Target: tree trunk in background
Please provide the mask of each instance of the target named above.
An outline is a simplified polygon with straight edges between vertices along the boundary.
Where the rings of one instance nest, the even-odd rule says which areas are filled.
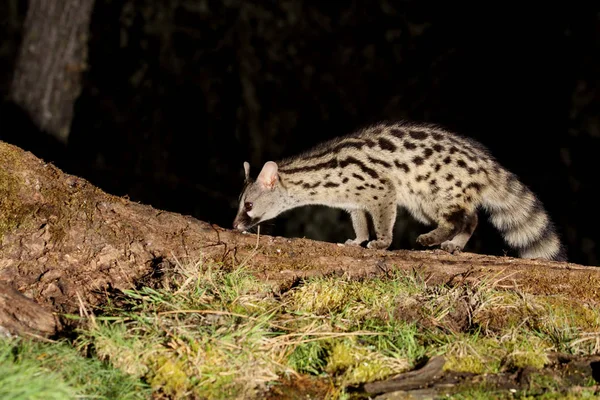
[[[42,130],[52,135],[63,143],[67,142],[73,117],[74,103],[81,91],[81,72],[86,69],[87,57],[87,43],[89,27],[94,0],[62,0],[58,1],[38,0],[29,0],[27,15],[24,25],[23,39],[16,65],[11,90],[11,99],[26,111],[33,122]]]

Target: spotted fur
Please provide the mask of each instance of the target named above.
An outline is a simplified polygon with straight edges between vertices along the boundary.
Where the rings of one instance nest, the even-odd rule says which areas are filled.
[[[449,252],[462,251],[478,224],[477,212],[481,208],[489,213],[491,222],[501,233],[508,245],[517,250],[521,258],[537,258],[553,260],[566,260],[565,251],[554,225],[540,201],[533,192],[512,173],[498,163],[485,147],[477,142],[432,124],[396,123],[380,123],[323,143],[306,152],[276,162],[268,161],[254,181],[250,176],[248,163],[244,163],[246,179],[234,225],[235,229],[246,230],[291,208],[308,205],[324,205],[349,211],[356,237],[347,241],[348,245],[358,245],[369,240],[367,214],[371,215],[377,237],[367,243],[367,248],[384,249],[390,246],[398,206],[404,207],[421,223],[435,225],[435,229],[418,237],[417,242],[424,246],[438,246]]]

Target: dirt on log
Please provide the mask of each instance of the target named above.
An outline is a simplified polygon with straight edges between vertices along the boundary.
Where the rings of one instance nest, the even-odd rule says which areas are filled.
[[[356,278],[383,275],[393,268],[417,272],[430,282],[454,282],[458,280],[491,278],[497,286],[510,286],[534,294],[566,294],[574,298],[594,302],[600,301],[600,269],[573,264],[480,255],[466,253],[451,255],[439,250],[416,251],[404,250],[394,251],[372,250],[298,238],[293,239],[239,233],[175,213],[160,210],[103,192],[85,180],[62,172],[54,166],[15,146],[0,141],[0,328],[15,334],[26,332],[47,336],[60,331],[59,317],[64,313],[77,313],[81,306],[95,306],[104,302],[111,293],[160,280],[161,271],[174,265],[176,260],[196,262],[200,259],[213,260],[234,268],[244,263],[260,278],[270,281],[281,290],[286,290],[300,279],[316,275],[343,274]]]

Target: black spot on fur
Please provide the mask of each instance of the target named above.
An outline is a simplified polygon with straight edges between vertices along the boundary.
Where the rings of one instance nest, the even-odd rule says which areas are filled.
[[[446,180],[449,181],[453,180],[454,178],[453,174],[449,173],[446,176]]]
[[[423,157],[424,159],[428,159],[433,154],[433,150],[430,148],[426,148],[423,152]]]
[[[409,150],[413,150],[417,148],[417,146],[413,143],[407,140],[403,142],[405,148]]]
[[[460,159],[461,160],[457,160],[457,165],[462,168],[467,168],[467,165],[464,160]]]
[[[303,180],[300,180],[296,181],[290,181],[290,183],[296,185],[300,185],[304,184],[304,181]]]
[[[317,187],[322,183],[319,181],[312,184],[312,185],[308,183],[304,183],[302,186],[303,188],[308,189],[312,189]]]
[[[356,190],[364,190],[365,188],[365,187],[361,185],[362,186],[358,186],[357,185]]]
[[[460,180],[456,182],[455,185],[457,187],[461,187],[462,185],[462,180],[461,182]]]
[[[338,183],[330,182],[326,182],[323,186],[326,188],[338,187],[341,185]]]
[[[478,159],[471,154],[465,151],[461,151],[461,154],[466,157],[471,161],[475,162]]]
[[[427,175],[419,175],[416,177],[416,181],[418,182],[429,179],[430,175],[430,173],[425,174]]]
[[[451,224],[455,227],[456,231],[461,231],[466,221],[466,214],[465,210],[461,209],[459,209],[444,215],[445,218],[447,222]]]
[[[439,141],[443,140],[443,135],[437,132],[433,132],[432,134],[432,138],[437,141]]]
[[[455,146],[452,146],[449,151],[451,155],[454,154],[459,151]]]
[[[315,171],[323,169],[334,169],[338,167],[338,162],[337,158],[333,158],[332,160],[325,162],[320,163],[313,165],[287,169],[284,167],[279,169],[283,172],[288,174],[292,174],[296,173],[303,172]]]
[[[373,196],[374,201],[375,200],[378,200],[378,196]]]
[[[436,143],[435,145],[434,143],[433,150],[435,150],[436,152],[440,152],[444,150],[444,147],[438,143]]]
[[[346,165],[353,164],[358,165],[362,172],[366,173],[373,178],[378,178],[379,176],[376,171],[368,167],[361,161],[351,156],[345,159],[340,161],[339,163],[340,167],[345,168]]]
[[[467,170],[470,175],[474,175],[477,171],[477,170],[471,167],[467,168]]]
[[[365,178],[362,176],[355,173],[353,173],[352,176],[353,177],[359,180],[364,181],[365,181]]]
[[[344,177],[342,181],[343,184],[344,182],[344,184],[348,182],[349,180],[349,178],[348,177]]]
[[[375,147],[376,143],[373,140],[369,139],[365,139],[365,144],[370,148],[371,148]]]
[[[390,168],[391,166],[388,162],[369,156],[368,158],[370,162],[374,163],[372,164],[377,164],[381,165],[386,168]]]
[[[433,179],[428,183],[432,186],[436,186],[436,179]]]
[[[378,190],[385,190],[385,187],[381,186],[380,187],[379,185]]]
[[[416,140],[423,140],[427,138],[427,133],[422,131],[410,131],[409,133],[412,138]]]
[[[397,148],[395,144],[388,140],[384,138],[379,138],[378,142],[380,147],[382,150],[386,150],[392,152],[396,150]]]
[[[418,156],[417,156],[412,159],[412,160],[415,165],[419,166],[423,164],[424,162],[423,158]]]
[[[313,196],[317,194],[318,193],[314,191],[310,191],[312,192],[309,192],[309,195]]]
[[[448,157],[444,158],[443,162],[446,164],[450,164],[452,160],[451,157],[447,156]]]
[[[397,160],[395,160],[394,163],[397,168],[404,169],[404,170],[407,174],[410,170],[409,166],[407,164],[403,163],[401,163]]]
[[[438,163],[436,163],[434,167],[435,172],[437,172],[441,169],[441,165]]]
[[[381,127],[377,127],[373,129],[372,132],[375,135],[377,135],[381,134],[383,129]]]
[[[406,132],[402,130],[395,128],[393,128],[389,130],[390,134],[397,138],[401,139],[406,136]]]

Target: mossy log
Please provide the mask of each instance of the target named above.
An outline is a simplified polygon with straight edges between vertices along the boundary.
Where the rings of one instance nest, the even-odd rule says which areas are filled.
[[[243,263],[260,278],[270,281],[280,290],[286,290],[303,277],[332,274],[346,274],[356,278],[384,275],[394,267],[419,274],[430,282],[445,283],[486,278],[493,284],[513,287],[535,294],[567,294],[573,298],[596,302],[600,300],[600,269],[573,264],[480,255],[466,253],[451,255],[439,250],[415,251],[407,250],[389,251],[358,248],[300,238],[292,239],[239,233],[182,215],[157,209],[106,193],[83,179],[64,173],[54,166],[15,146],[0,141],[0,284],[0,326],[12,333],[28,332],[48,336],[60,331],[59,316],[103,303],[115,291],[156,284],[176,262],[196,262],[201,259],[213,260],[233,269]]]

